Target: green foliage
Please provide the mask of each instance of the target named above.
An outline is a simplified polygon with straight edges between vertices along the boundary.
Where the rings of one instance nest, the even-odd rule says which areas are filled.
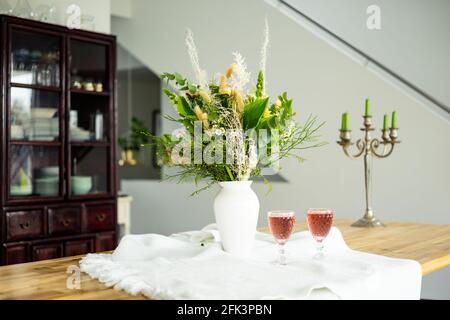
[[[166,94],[173,104],[177,104],[178,102],[178,96],[174,93],[168,89],[164,89],[164,93]]]
[[[270,98],[266,98],[264,99],[261,98],[245,106],[244,111],[244,120],[243,122],[245,131],[246,130],[256,128],[262,117],[268,105],[269,99]]]
[[[262,71],[260,71],[258,75],[258,78],[256,86],[256,90],[255,94],[257,98],[260,98],[264,96],[264,89],[265,91],[264,84],[264,75]]]
[[[195,116],[195,113],[189,103],[185,97],[180,96],[179,98],[178,96],[177,109],[177,110],[181,117],[182,116],[186,117],[187,116]]]
[[[129,135],[120,137],[119,136],[118,143],[122,150],[129,150],[138,151],[145,145],[150,144],[150,138],[148,135],[149,130],[145,126],[143,122],[138,117],[133,117],[131,121],[131,129]]]
[[[271,190],[270,180],[262,176],[262,166],[272,167],[276,161],[290,157],[303,161],[302,157],[298,154],[300,150],[322,146],[324,144],[317,141],[317,134],[323,123],[318,123],[317,118],[310,116],[302,126],[294,121],[293,100],[285,93],[277,97],[277,101],[272,101],[266,96],[264,85],[265,81],[263,72],[259,72],[256,86],[252,89],[253,94],[242,96],[243,92],[235,92],[236,88],[231,85],[226,88],[232,94],[221,94],[221,86],[229,84],[211,82],[207,88],[201,88],[178,73],[165,73],[161,75],[161,79],[173,84],[176,92],[167,89],[163,90],[174,106],[179,118],[167,117],[165,118],[179,123],[187,130],[180,136],[165,135],[158,137],[150,136],[151,143],[156,146],[157,154],[162,165],[175,166],[180,169],[179,173],[166,178],[179,180],[179,182],[190,181],[197,183],[206,179],[206,186],[197,191],[199,192],[208,188],[216,182],[245,180],[254,177],[262,177]],[[243,136],[243,144],[234,147],[233,151],[244,155],[245,163],[238,163],[236,159],[226,163],[208,164],[204,162],[197,164],[192,161],[184,162],[176,162],[173,152],[177,146],[184,141],[192,160],[195,150],[194,133],[194,122],[199,120],[199,116],[202,120],[205,135],[208,128],[215,132],[219,131],[223,137],[223,145],[227,146],[228,138],[223,134],[228,130],[240,130],[255,133]],[[267,159],[267,155],[257,154],[257,166],[250,166],[249,148],[262,129],[267,129],[267,139],[258,140],[258,148],[265,147],[268,153],[272,151],[274,142],[278,144],[277,158]],[[200,149],[203,153],[212,139],[203,139]],[[197,105],[202,112],[200,116],[193,111]],[[228,151],[224,149],[224,160]],[[206,124],[203,116],[207,115]]]
[[[178,89],[182,91],[188,92],[191,94],[195,94],[198,92],[199,86],[195,85],[188,81],[188,80],[178,73],[170,74],[172,73],[164,73],[159,77],[163,80],[166,80],[167,83],[174,81]]]

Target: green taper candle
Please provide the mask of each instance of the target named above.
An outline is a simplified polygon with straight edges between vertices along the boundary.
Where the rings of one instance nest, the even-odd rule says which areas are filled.
[[[341,130],[349,130],[349,114],[347,113],[346,113],[342,114]]]
[[[370,116],[370,100],[367,98],[365,102],[365,116]]]
[[[394,111],[392,114],[392,121],[391,128],[395,129],[399,128],[397,126],[397,113]]]
[[[384,121],[383,130],[388,130],[388,125],[389,119],[387,114],[385,114],[384,117]]]

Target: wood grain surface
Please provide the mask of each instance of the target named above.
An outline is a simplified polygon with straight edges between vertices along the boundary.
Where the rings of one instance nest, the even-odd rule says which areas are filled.
[[[341,230],[348,245],[353,249],[396,258],[412,259],[418,261],[422,266],[423,276],[450,265],[450,225],[429,225],[409,223],[388,223],[388,228],[367,229],[351,228],[351,220],[338,220],[333,224]],[[123,292],[108,288],[96,280],[92,279],[85,274],[81,274],[81,289],[68,289],[66,284],[69,276],[67,269],[71,266],[77,266],[81,257],[68,258],[4,267],[0,267],[0,299],[41,299],[68,300],[89,299],[103,300],[118,299],[145,299],[140,295],[135,297]],[[306,224],[302,223],[296,226],[296,231],[306,230]]]

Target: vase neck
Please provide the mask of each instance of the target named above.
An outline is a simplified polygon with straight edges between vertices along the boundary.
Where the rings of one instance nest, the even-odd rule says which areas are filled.
[[[251,187],[252,183],[252,181],[235,181],[231,182],[220,182],[219,185],[224,189],[247,189]]]

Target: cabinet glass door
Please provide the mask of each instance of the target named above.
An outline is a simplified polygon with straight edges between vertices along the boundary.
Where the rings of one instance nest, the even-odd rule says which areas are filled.
[[[36,30],[30,30],[12,25],[9,30],[10,48],[9,64],[10,76],[7,80],[8,85],[6,115],[8,125],[8,157],[9,199],[13,201],[47,199],[52,198],[59,199],[64,196],[63,146],[62,127],[63,94],[61,76],[61,52],[63,40],[63,36]]]
[[[99,196],[111,193],[111,157],[112,129],[110,125],[112,105],[110,91],[110,76],[108,72],[110,60],[110,46],[104,44],[84,41],[72,38],[69,42],[70,52],[70,84],[70,98],[69,123],[68,127],[70,151],[70,171],[69,192],[71,197]]]
[[[19,84],[59,88],[61,83],[61,74],[60,55],[61,41],[59,37],[16,29],[13,29],[10,36],[11,38],[11,82]]]
[[[38,90],[26,88],[12,87],[10,93],[10,139],[13,141],[59,141],[60,135],[60,93],[56,92]]]
[[[99,195],[109,193],[109,165],[108,161],[109,155],[109,148],[105,147],[97,147],[73,146],[71,152],[72,162],[70,188],[72,198],[89,195]]]
[[[10,194],[12,198],[31,197],[29,196],[42,197],[56,197],[61,196],[60,180],[61,176],[60,171],[59,148],[55,147],[25,146],[27,145],[15,145],[11,147],[10,172]]]

